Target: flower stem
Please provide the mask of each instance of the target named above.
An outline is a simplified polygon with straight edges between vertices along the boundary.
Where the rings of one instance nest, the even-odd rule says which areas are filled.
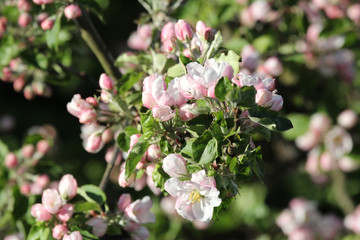
[[[353,202],[346,190],[346,181],[344,173],[342,172],[338,169],[337,169],[332,172],[332,182],[333,192],[335,199],[340,207],[344,213],[344,214],[348,214],[354,211],[355,207]]]

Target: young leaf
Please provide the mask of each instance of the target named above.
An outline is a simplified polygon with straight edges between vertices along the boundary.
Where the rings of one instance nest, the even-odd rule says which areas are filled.
[[[230,90],[232,90],[233,87],[232,87],[231,83],[227,77],[222,77],[218,82],[215,87],[215,94],[216,98],[220,100],[220,101],[224,101],[226,100],[226,96],[229,94]]]
[[[240,70],[239,67],[240,56],[233,51],[231,49],[227,54],[223,53],[218,57],[215,59],[220,62],[223,61],[229,63],[232,67],[234,71],[234,74],[237,74],[239,71]]]
[[[81,186],[77,189],[77,193],[83,197],[85,199],[90,202],[96,203],[100,205],[104,204],[106,201],[106,196],[104,192],[98,187],[94,185],[89,184]]]
[[[119,90],[120,93],[124,93],[130,90],[134,85],[135,84],[141,80],[142,80],[143,74],[144,73],[139,72],[135,73],[135,72],[131,73],[128,73],[121,77],[123,78],[120,79],[121,85],[121,86]]]
[[[140,137],[138,141],[133,147],[130,152],[126,161],[125,170],[125,177],[128,178],[130,177],[135,170],[136,169],[136,165],[138,164],[148,148],[150,144],[149,143],[145,138],[144,135]]]
[[[218,49],[222,46],[223,42],[223,37],[219,30],[215,35],[214,38],[214,40],[212,41],[207,53],[206,58],[207,59],[209,59],[213,57]]]
[[[153,134],[154,120],[151,109],[150,111],[149,109],[146,113],[140,113],[141,117],[141,123],[143,135],[145,138],[146,139],[150,138]]]
[[[178,77],[182,76],[186,74],[186,70],[183,65],[179,63],[180,64],[177,64],[169,68],[167,72],[168,76],[173,77]]]
[[[52,29],[47,31],[46,32],[46,40],[47,44],[50,49],[55,49],[53,50],[58,51],[59,31],[60,33],[61,25],[61,16],[57,16],[57,17],[54,24]]]
[[[163,170],[162,165],[163,164],[159,163],[155,166],[154,172],[153,170],[152,178],[154,182],[156,187],[161,188],[162,191],[164,191],[164,184],[166,180],[170,178],[168,174]]]
[[[130,138],[125,132],[121,132],[123,133],[120,133],[117,139],[117,144],[118,146],[122,151],[127,152],[129,150],[130,142]]]
[[[213,138],[210,132],[211,131],[206,130],[200,137],[196,139],[192,145],[192,155],[195,161],[198,162],[200,161],[204,151],[207,146],[207,145]]]
[[[74,204],[74,212],[76,213],[92,211],[101,211],[101,210],[100,206],[96,203],[92,202],[78,202]]]
[[[215,140],[214,138],[209,141],[204,150],[199,161],[199,164],[206,164],[210,163],[218,157],[218,145],[216,139]]]

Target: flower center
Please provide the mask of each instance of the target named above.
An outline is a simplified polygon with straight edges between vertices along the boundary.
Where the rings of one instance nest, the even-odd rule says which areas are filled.
[[[200,191],[194,190],[190,193],[189,200],[192,202],[190,203],[200,202],[200,200],[202,197],[200,193],[198,192]]]

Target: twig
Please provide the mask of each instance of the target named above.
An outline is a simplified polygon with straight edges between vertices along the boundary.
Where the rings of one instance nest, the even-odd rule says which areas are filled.
[[[86,10],[82,9],[82,15],[78,18],[73,20],[79,27],[81,31],[81,35],[83,39],[92,51],[96,56],[106,73],[112,77],[112,78],[117,79],[121,77],[121,73],[120,73],[119,69],[114,66],[114,58],[103,41],[93,24]]]
[[[101,181],[99,185],[99,188],[103,191],[105,191],[106,188],[109,180],[110,174],[114,166],[118,155],[120,151],[115,142],[114,151],[113,149],[113,154],[111,162],[108,163],[104,173]]]

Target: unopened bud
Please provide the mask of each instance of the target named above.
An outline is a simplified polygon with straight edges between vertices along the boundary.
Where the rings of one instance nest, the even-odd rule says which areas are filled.
[[[189,23],[184,20],[180,19],[175,25],[175,32],[176,36],[180,41],[184,41],[189,40],[191,39],[194,33],[194,32]]]
[[[13,153],[8,153],[6,157],[5,158],[5,166],[9,168],[15,168],[18,164],[18,160],[15,154]]]
[[[81,10],[79,6],[75,4],[71,4],[64,9],[64,13],[66,17],[66,18],[71,19],[77,18],[81,16],[82,14]]]

